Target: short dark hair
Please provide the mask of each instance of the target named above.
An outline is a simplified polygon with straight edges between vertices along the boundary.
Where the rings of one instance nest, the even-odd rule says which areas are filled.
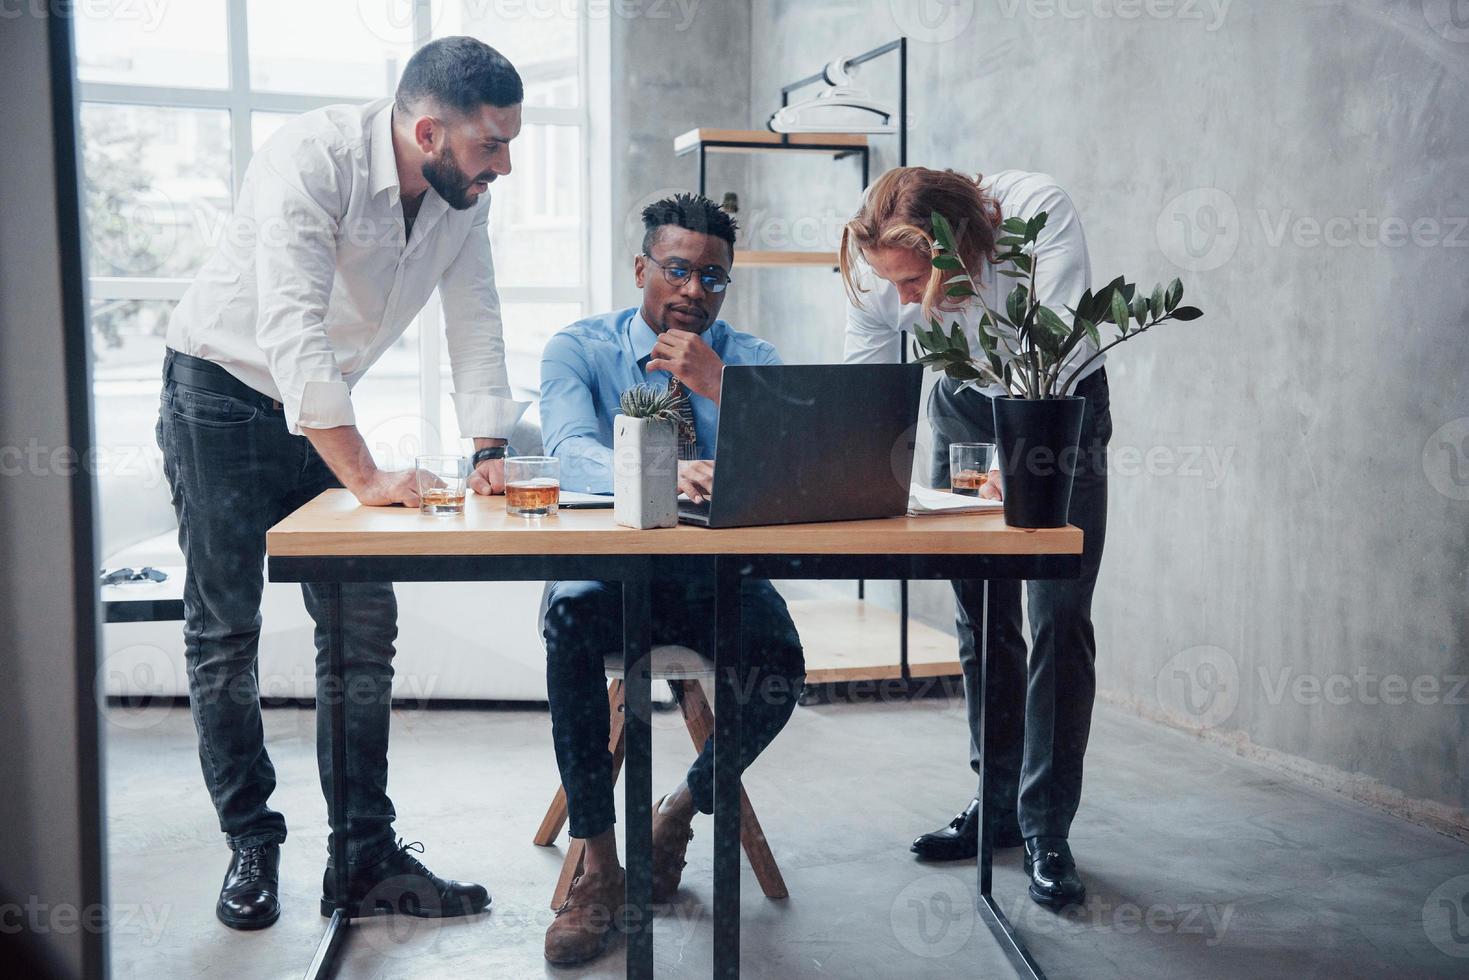
[[[468,36],[451,36],[427,42],[409,59],[397,87],[396,104],[402,112],[409,112],[419,101],[428,100],[443,108],[463,114],[472,112],[484,104],[505,107],[521,104],[524,98],[522,79],[510,61],[488,44]]]
[[[663,227],[672,225],[723,239],[734,250],[738,226],[735,220],[715,202],[701,195],[689,193],[679,193],[648,205],[641,213],[645,231],[642,246],[643,254],[650,254]]]

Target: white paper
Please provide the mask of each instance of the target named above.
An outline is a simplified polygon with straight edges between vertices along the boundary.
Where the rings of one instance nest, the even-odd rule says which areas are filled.
[[[909,516],[924,516],[948,514],[976,513],[1003,509],[1003,501],[956,494],[948,491],[932,489],[913,483],[910,487],[908,510]]]

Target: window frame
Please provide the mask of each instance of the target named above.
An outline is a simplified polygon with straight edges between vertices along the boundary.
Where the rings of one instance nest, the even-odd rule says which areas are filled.
[[[251,89],[247,0],[225,0],[228,68],[226,88],[175,87],[126,83],[77,81],[77,102],[159,108],[224,110],[229,113],[231,204],[238,201],[244,174],[253,154],[252,114],[256,112],[299,113],[334,104],[363,104],[361,97],[259,91]],[[582,159],[577,170],[583,246],[578,282],[549,286],[515,286],[496,281],[501,304],[577,303],[585,316],[602,292],[592,288],[598,233],[606,219],[592,206],[592,173],[588,160],[594,126],[591,78],[594,59],[589,57],[589,19],[586,4],[578,4],[578,105],[574,107],[523,106],[523,123],[575,127],[579,132]],[[446,451],[440,440],[444,379],[441,373],[440,346],[444,325],[437,290],[419,315],[419,400],[422,444],[428,452]],[[193,278],[89,275],[89,293],[93,300],[181,300]],[[412,48],[416,50],[432,38],[432,0],[413,0]]]

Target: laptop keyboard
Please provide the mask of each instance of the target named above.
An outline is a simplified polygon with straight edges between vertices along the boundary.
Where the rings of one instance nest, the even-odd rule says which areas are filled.
[[[678,513],[680,520],[696,524],[708,524],[711,502],[707,499],[699,503],[688,500],[679,500]]]

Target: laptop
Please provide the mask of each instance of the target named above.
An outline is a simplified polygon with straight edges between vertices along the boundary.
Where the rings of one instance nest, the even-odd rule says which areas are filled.
[[[723,375],[713,497],[699,505],[680,498],[680,522],[715,528],[869,519],[902,515],[907,511],[923,370],[918,364],[726,366]]]

